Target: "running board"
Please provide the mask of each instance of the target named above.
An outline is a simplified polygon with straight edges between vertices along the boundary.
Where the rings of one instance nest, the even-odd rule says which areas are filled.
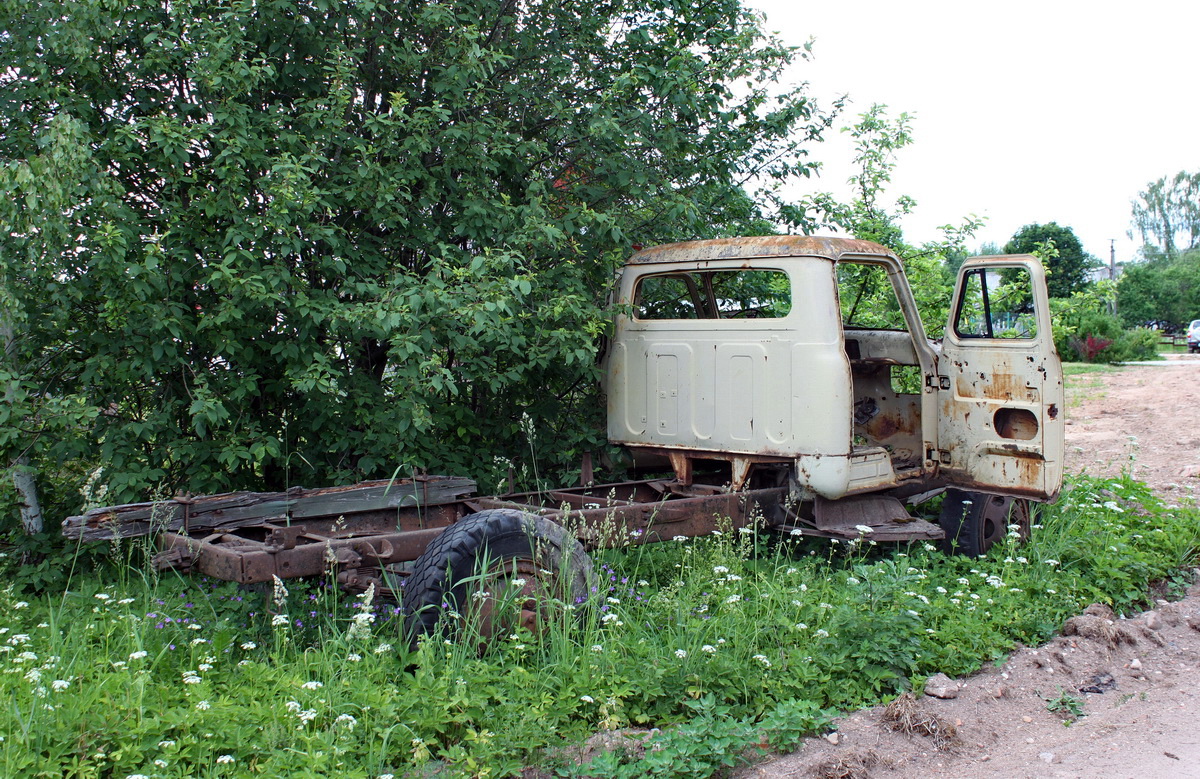
[[[815,528],[800,528],[805,534],[850,539],[865,537],[879,541],[933,540],[945,538],[939,525],[910,516],[903,503],[895,497],[880,495],[865,495],[844,498],[837,500],[829,500],[816,496],[814,504]]]

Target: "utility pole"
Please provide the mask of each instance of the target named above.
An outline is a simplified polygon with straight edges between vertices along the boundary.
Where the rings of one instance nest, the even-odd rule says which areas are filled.
[[[1110,239],[1110,281],[1116,283],[1115,239]],[[1111,311],[1113,316],[1116,317],[1118,313],[1117,306],[1117,301],[1115,292],[1111,304]]]

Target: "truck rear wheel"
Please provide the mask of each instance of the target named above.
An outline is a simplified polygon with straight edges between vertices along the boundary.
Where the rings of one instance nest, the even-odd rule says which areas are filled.
[[[983,555],[995,544],[1004,539],[1009,531],[1009,525],[1017,525],[1018,541],[1023,542],[1029,538],[1031,523],[1031,503],[1025,499],[998,496],[950,488],[946,490],[938,523],[945,533],[942,551],[976,557]]]
[[[410,640],[439,631],[476,638],[482,643],[521,627],[539,635],[554,617],[559,617],[588,598],[593,576],[592,562],[577,539],[555,522],[515,509],[491,509],[474,514],[450,526],[435,539],[415,562],[413,571],[404,583],[402,603],[405,615],[405,629]]]

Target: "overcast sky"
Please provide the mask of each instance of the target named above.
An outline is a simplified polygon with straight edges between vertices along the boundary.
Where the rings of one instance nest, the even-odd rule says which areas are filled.
[[[987,4],[964,0],[855,1],[746,0],[767,15],[767,27],[794,45],[815,38],[814,58],[795,67],[791,81],[808,81],[811,94],[825,103],[842,93],[852,100],[841,124],[849,124],[873,103],[887,104],[893,117],[904,110],[913,115],[914,143],[900,154],[889,194],[913,196],[918,208],[904,223],[906,238],[913,243],[938,237],[937,227],[972,213],[989,218],[971,248],[987,240],[1002,245],[1024,224],[1054,221],[1073,228],[1087,251],[1108,262],[1110,239],[1116,239],[1117,261],[1131,259],[1140,243],[1129,240],[1131,200],[1153,179],[1200,166],[1200,3],[1156,0],[1128,3],[1011,0]],[[828,166],[813,188],[844,194],[851,148],[843,133],[834,133],[814,154]]]

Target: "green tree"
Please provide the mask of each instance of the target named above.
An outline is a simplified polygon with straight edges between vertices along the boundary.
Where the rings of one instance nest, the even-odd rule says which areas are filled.
[[[1051,297],[1068,297],[1087,286],[1087,271],[1098,264],[1096,259],[1084,251],[1081,243],[1070,227],[1060,226],[1053,221],[1046,224],[1029,224],[1018,230],[1004,247],[1004,254],[1034,254],[1049,243],[1055,249],[1044,261],[1047,267],[1047,286]]]
[[[1118,309],[1123,322],[1130,327],[1155,323],[1174,330],[1184,326],[1191,320],[1200,317],[1200,250],[1194,250],[1171,257],[1159,256],[1142,263],[1127,265],[1117,284]]]
[[[831,121],[801,91],[774,84],[797,53],[762,33],[758,18],[732,0],[686,5],[667,0],[558,1],[466,0],[411,4],[313,0],[15,1],[0,5],[0,38],[6,55],[0,115],[0,273],[4,282],[3,317],[13,325],[2,368],[10,397],[0,422],[3,465],[31,456],[34,466],[81,474],[103,464],[110,500],[144,497],[151,489],[204,491],[351,480],[419,467],[481,476],[497,455],[561,468],[604,438],[593,365],[613,269],[631,245],[762,230],[769,194],[745,190],[748,181],[777,185],[812,170],[805,153]]]
[[[1200,248],[1200,173],[1181,171],[1173,177],[1164,177],[1149,183],[1145,191],[1139,192],[1132,204],[1132,217],[1133,225],[1146,250],[1160,252],[1171,259],[1181,250],[1185,251]]]
[[[964,218],[960,224],[942,226],[943,239],[916,246],[906,242],[899,221],[917,205],[911,197],[902,194],[889,204],[885,197],[897,159],[898,152],[913,142],[910,114],[902,113],[894,119],[888,117],[886,105],[876,104],[859,116],[856,124],[841,129],[855,139],[855,173],[848,179],[853,194],[849,202],[844,202],[831,193],[818,193],[784,208],[783,215],[791,228],[810,233],[816,228],[830,229],[879,243],[893,250],[902,260],[927,334],[937,337],[945,327],[954,281],[954,273],[966,257],[965,244],[983,222],[972,215]],[[851,273],[841,279],[842,292],[852,294],[858,301],[856,308],[889,311],[895,294],[884,284],[871,283],[861,287],[861,280]],[[863,292],[869,288],[870,293],[864,299]]]

